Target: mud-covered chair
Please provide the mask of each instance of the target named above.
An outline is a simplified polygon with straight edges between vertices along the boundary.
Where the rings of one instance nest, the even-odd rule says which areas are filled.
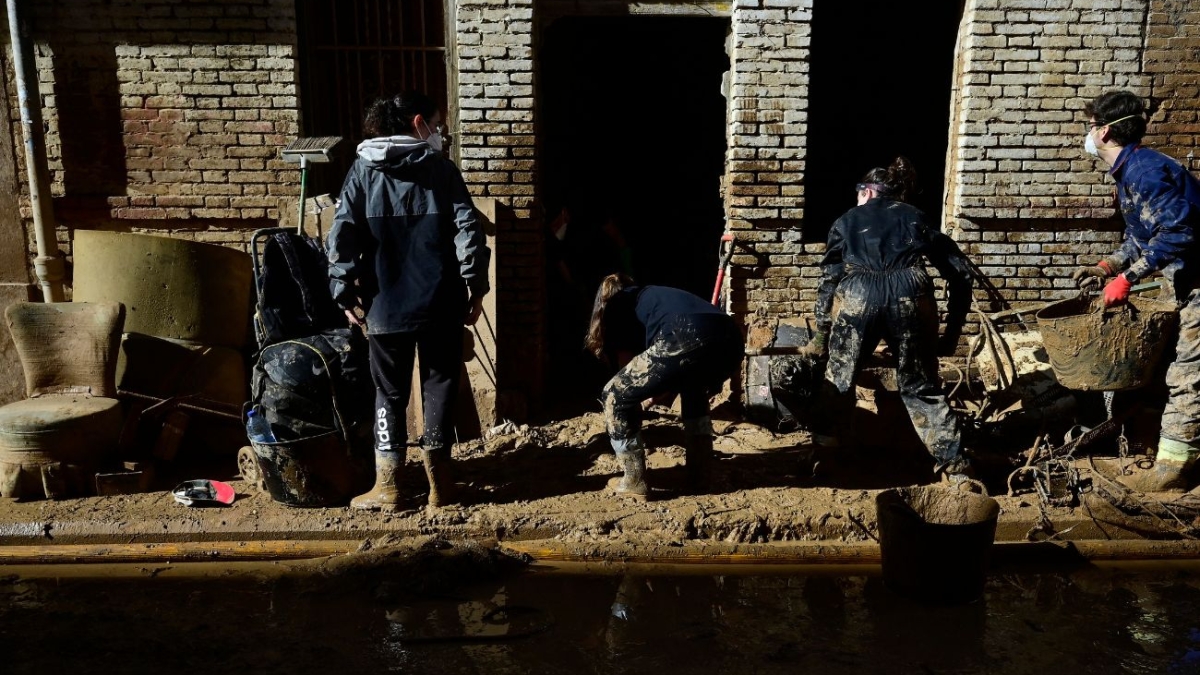
[[[123,423],[122,408],[116,397],[115,372],[117,351],[123,323],[123,308],[118,302],[101,303],[14,303],[4,313],[24,370],[27,399],[0,407],[0,496],[20,499],[61,498],[91,494],[97,466],[116,451]]]

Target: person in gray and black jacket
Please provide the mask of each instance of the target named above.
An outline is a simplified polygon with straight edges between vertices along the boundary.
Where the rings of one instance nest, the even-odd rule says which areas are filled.
[[[352,508],[393,510],[399,505],[398,475],[403,466],[407,441],[405,412],[410,392],[414,353],[419,350],[425,428],[421,451],[430,486],[429,505],[438,506],[455,501],[449,462],[453,439],[452,415],[462,361],[463,325],[472,325],[480,315],[488,286],[489,249],[471,198],[458,168],[443,153],[441,114],[430,98],[421,93],[407,93],[374,102],[367,111],[364,128],[370,137],[357,147],[358,156],[344,183],[336,218],[326,243],[332,294],[353,324],[365,327],[369,342],[371,371],[376,388],[375,438],[376,484],[371,491],[353,499]]]

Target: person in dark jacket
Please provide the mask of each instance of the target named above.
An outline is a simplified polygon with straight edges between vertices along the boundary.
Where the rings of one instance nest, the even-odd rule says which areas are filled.
[[[814,442],[829,449],[840,445],[839,432],[849,428],[849,416],[854,406],[854,384],[862,359],[884,339],[898,360],[897,380],[902,399],[922,441],[935,460],[934,472],[956,483],[970,476],[968,461],[962,454],[961,429],[939,383],[937,355],[954,353],[970,302],[971,274],[969,261],[950,238],[931,226],[923,212],[904,202],[915,185],[915,171],[906,159],[898,156],[889,168],[873,168],[856,187],[858,204],[835,221],[829,233],[815,311],[817,330],[805,351],[813,358],[829,358],[813,424]],[[946,331],[938,341],[938,311],[925,261],[931,262],[948,284],[949,308]]]
[[[1161,429],[1155,462],[1149,470],[1121,478],[1130,487],[1143,491],[1182,491],[1195,483],[1191,475],[1200,455],[1200,262],[1200,244],[1195,239],[1200,220],[1200,182],[1175,160],[1140,143],[1148,125],[1142,99],[1130,91],[1111,91],[1096,97],[1084,108],[1089,117],[1084,150],[1105,162],[1116,184],[1118,203],[1126,224],[1123,244],[1111,255],[1094,265],[1077,269],[1072,276],[1083,287],[1103,285],[1104,304],[1111,306],[1125,302],[1133,285],[1159,271],[1169,286],[1168,294],[1180,310],[1180,328],[1174,359],[1166,371],[1168,398],[1161,420]]]
[[[472,201],[458,168],[442,152],[441,115],[430,98],[421,93],[407,93],[376,101],[368,108],[364,128],[372,137],[358,145],[357,158],[345,180],[336,217],[327,241],[332,294],[354,324],[364,326],[368,337],[372,377],[376,385],[375,446],[377,482],[371,491],[354,499],[350,505],[363,509],[394,509],[402,500],[397,488],[407,442],[405,411],[410,393],[414,355],[418,350],[425,425],[421,451],[430,488],[428,504],[435,506],[453,502],[450,457],[453,403],[457,395],[463,348],[463,324],[472,325],[480,315],[488,284],[489,249]]]
[[[636,286],[626,274],[612,274],[603,279],[597,292],[585,346],[596,357],[614,363],[621,368],[603,388],[602,401],[610,441],[624,474],[617,488],[617,494],[643,500],[649,495],[645,474],[646,449],[640,433],[643,403],[665,394],[679,393],[685,440],[685,468],[690,491],[702,490],[709,481],[713,459],[712,425],[709,416],[709,399],[736,370],[745,352],[744,339],[735,321],[726,313],[697,296],[682,290],[663,286]]]

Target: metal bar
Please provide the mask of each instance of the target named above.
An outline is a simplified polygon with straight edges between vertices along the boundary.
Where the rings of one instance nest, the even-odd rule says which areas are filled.
[[[37,252],[34,262],[35,269],[45,302],[62,302],[65,298],[63,290],[64,264],[58,253],[56,226],[53,210],[40,97],[33,45],[28,26],[19,10],[20,0],[6,0],[24,144],[24,150]]]
[[[357,84],[357,105],[353,108],[361,111],[365,109],[363,91],[364,84],[363,80],[362,57],[362,50],[355,51],[355,57],[357,69],[357,76],[355,80]],[[353,0],[354,14],[354,37],[356,43],[360,43],[363,37],[364,32],[360,20],[360,0]]]
[[[427,39],[425,5],[427,0],[422,0],[419,4],[420,30],[420,43],[423,47],[427,45]],[[428,95],[428,65],[425,51],[420,52],[420,60],[421,90]],[[414,57],[414,69],[416,59]],[[415,84],[416,78],[413,79]]]
[[[385,89],[384,66],[384,54],[382,47],[384,43],[383,36],[384,27],[382,19],[383,11],[383,6],[381,0],[375,0],[376,18],[376,44],[377,66],[377,90],[380,96],[386,95]]]
[[[168,403],[172,407],[239,422],[243,421],[242,416],[235,406],[221,402],[194,396],[186,396],[186,401],[174,399],[168,399],[130,391],[118,388],[117,394],[118,398],[125,398],[152,403],[151,407]]]

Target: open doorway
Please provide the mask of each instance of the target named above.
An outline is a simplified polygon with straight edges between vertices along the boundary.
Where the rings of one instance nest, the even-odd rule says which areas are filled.
[[[724,216],[720,187],[726,151],[727,104],[721,90],[722,74],[730,68],[725,46],[730,20],[716,17],[562,17],[546,27],[539,45],[539,130],[541,193],[548,225],[567,207],[571,220],[560,239],[547,227],[548,256],[550,400],[560,402],[563,414],[594,406],[605,372],[581,349],[592,299],[602,276],[624,270],[639,283],[676,286],[706,297],[712,293]]]
[[[805,240],[824,241],[834,220],[854,205],[854,184],[874,166],[887,166],[899,154],[913,161],[918,174],[919,192],[910,201],[940,225],[941,217],[956,39],[962,14],[962,0],[942,0],[922,6],[920,37],[896,27],[911,24],[912,5],[888,0],[866,0],[854,3],[820,3],[813,11],[809,96],[808,158],[806,176]]]

